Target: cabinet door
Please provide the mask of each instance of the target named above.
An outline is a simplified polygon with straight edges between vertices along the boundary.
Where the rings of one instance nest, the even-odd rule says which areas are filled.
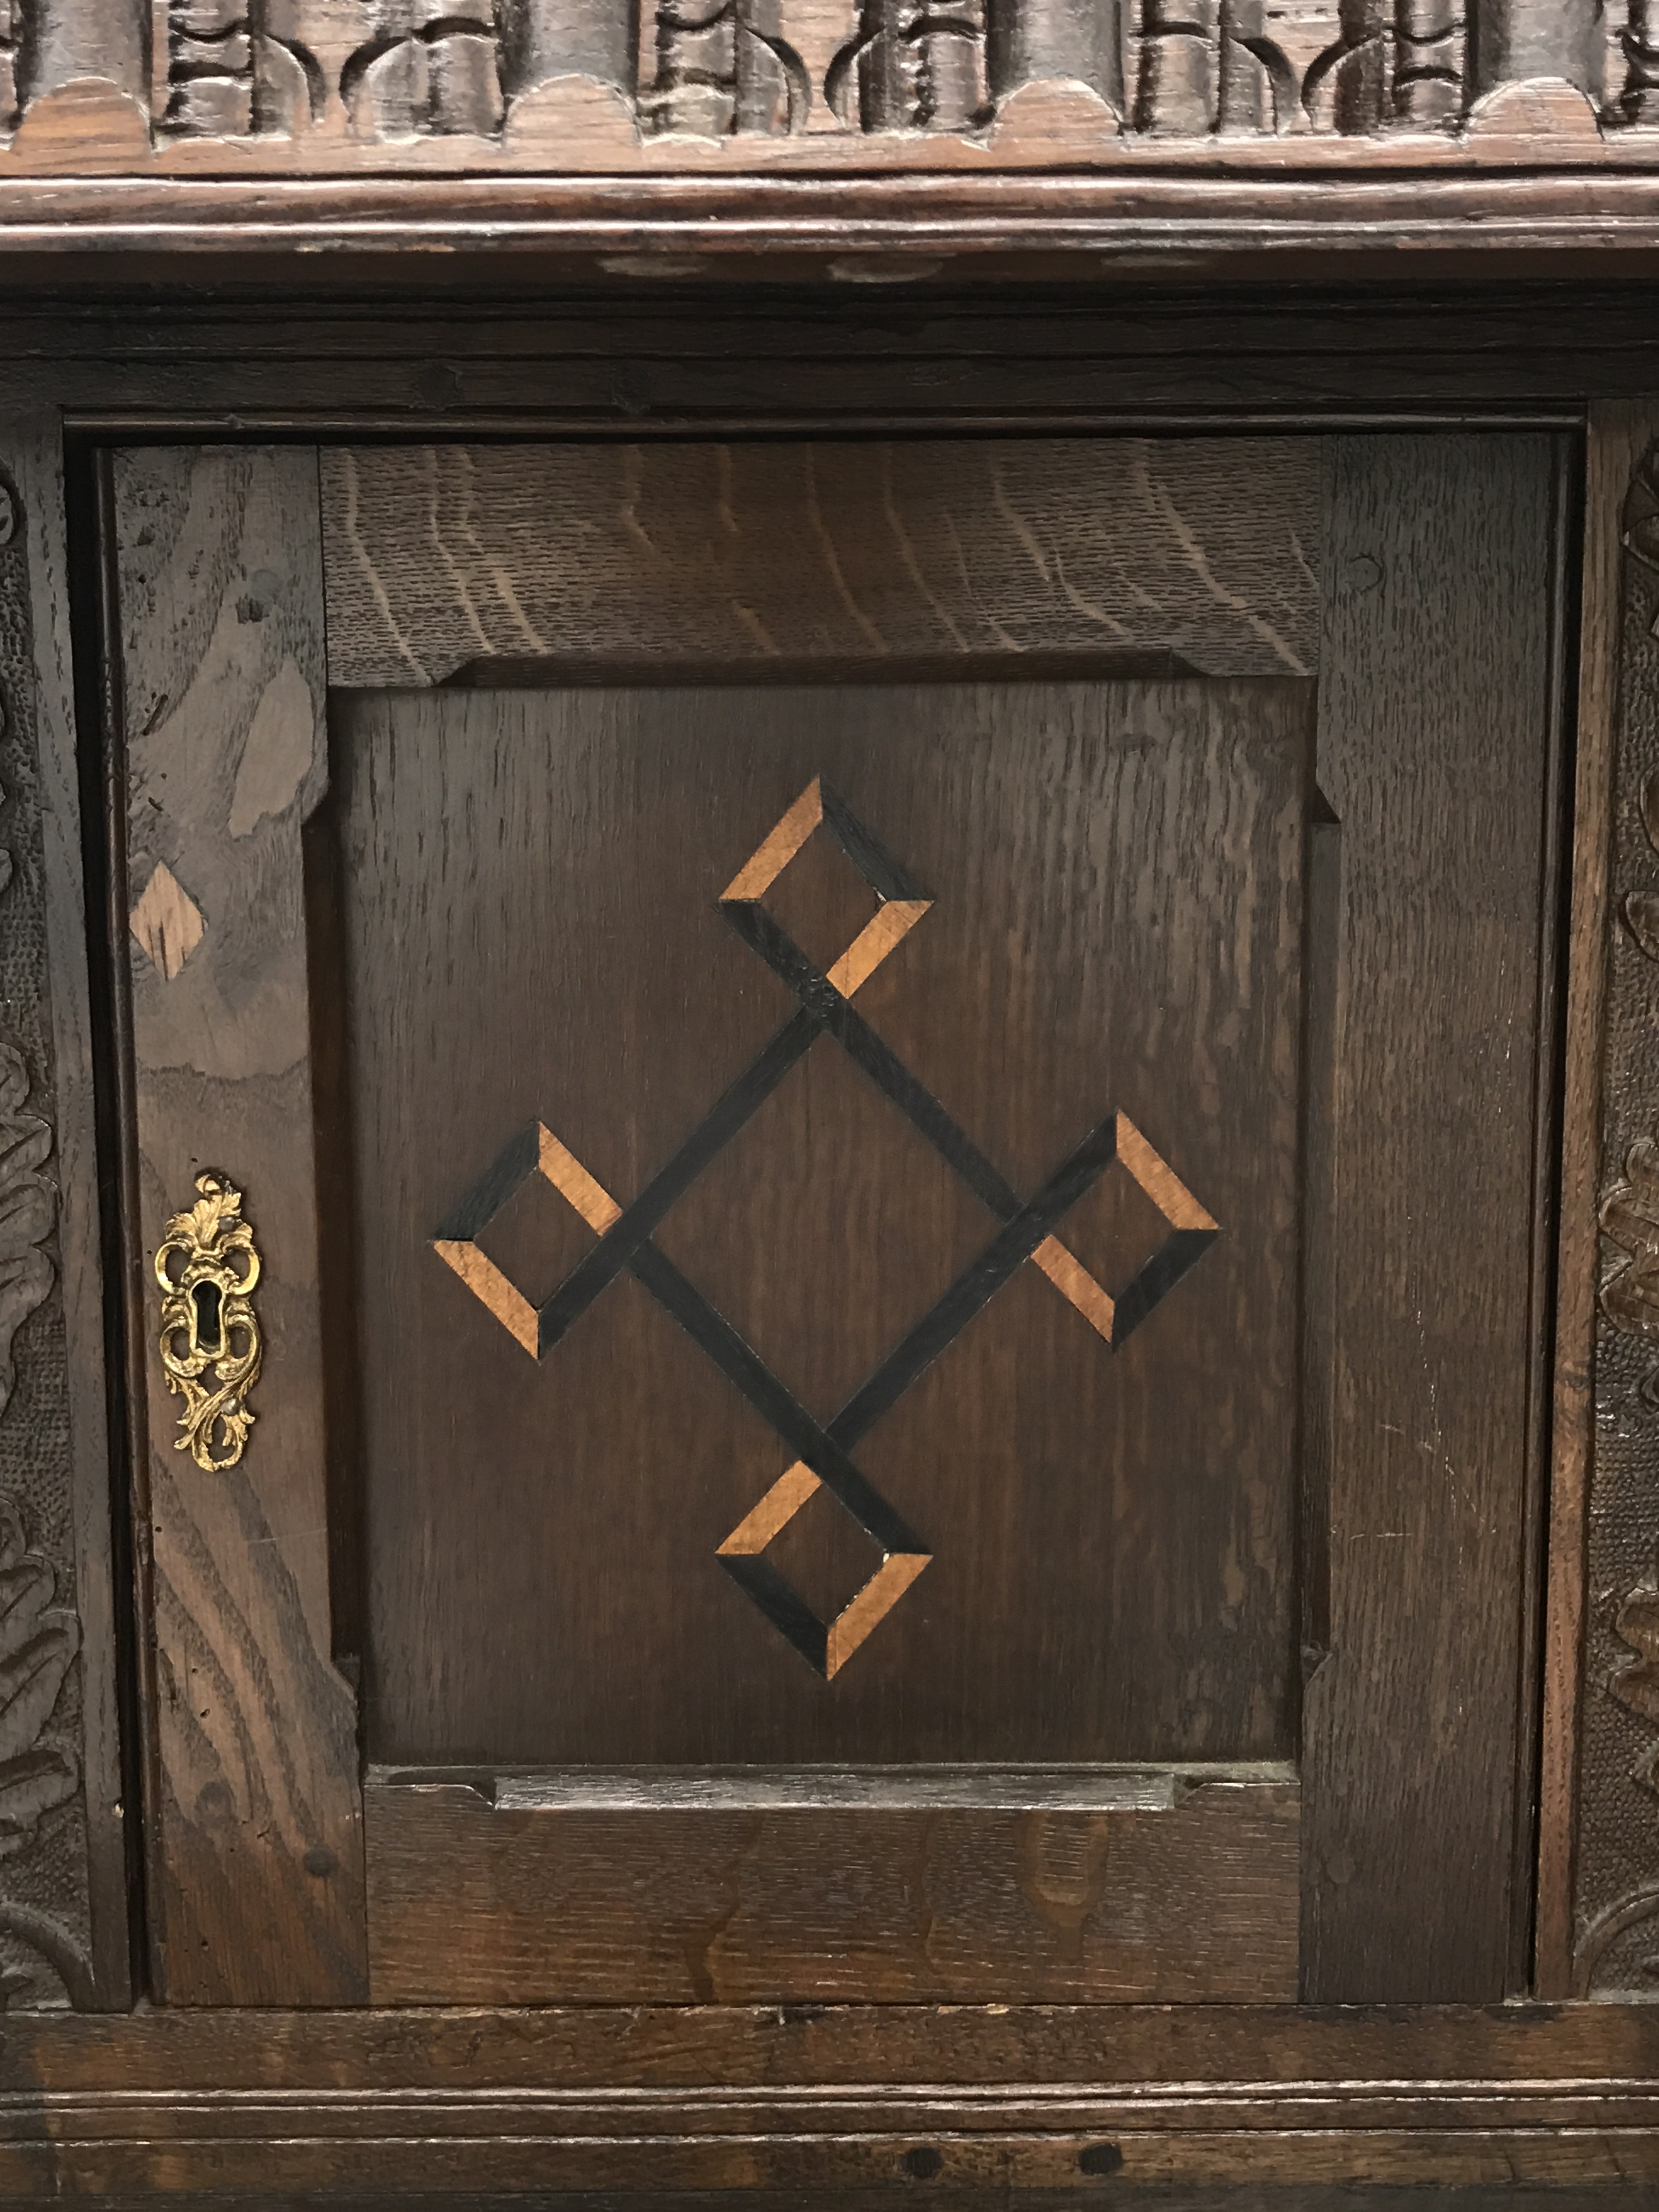
[[[1553,791],[1548,441],[1428,438],[152,452],[115,458],[140,1230],[157,1345],[148,1399],[155,1661],[150,1817],[161,1979],[173,2002],[1018,2001],[1502,1996],[1525,1902],[1515,1832],[1528,1747],[1522,1587],[1537,1443],[1535,1165]]]

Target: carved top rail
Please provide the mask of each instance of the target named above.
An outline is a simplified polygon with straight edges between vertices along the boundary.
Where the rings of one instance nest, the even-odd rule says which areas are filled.
[[[1139,168],[1170,164],[1250,170],[1483,167],[1490,164],[1659,165],[1659,0],[0,0],[0,174],[142,173],[249,175],[496,169],[562,173]]]

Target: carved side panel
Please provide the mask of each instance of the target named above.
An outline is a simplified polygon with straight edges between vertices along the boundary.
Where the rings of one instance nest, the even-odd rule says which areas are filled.
[[[1574,1921],[1576,1979],[1583,1994],[1659,1996],[1659,447],[1642,464],[1626,506],[1621,664],[1613,825],[1612,936],[1608,953],[1601,1215],[1603,1243],[1595,1361],[1595,1438],[1589,1522],[1578,1853]]]
[[[40,783],[36,748],[33,643],[23,517],[14,483],[0,470],[0,2008],[93,2003],[87,1828],[82,1767],[82,1684],[79,1669],[67,1355],[56,1249],[58,1200],[53,1127],[54,1073],[47,977]]]

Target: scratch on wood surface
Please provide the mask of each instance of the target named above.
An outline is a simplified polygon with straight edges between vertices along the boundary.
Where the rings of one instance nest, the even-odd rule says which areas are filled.
[[[732,504],[733,476],[731,449],[727,445],[717,447],[717,489],[716,511],[720,525],[730,536],[736,537],[741,534]]]
[[[755,611],[744,602],[733,598],[729,604],[741,625],[756,641],[765,653],[775,658],[781,657],[780,648]]]
[[[624,447],[623,453],[623,494],[619,513],[623,529],[641,548],[656,558],[661,557],[659,550],[638,520],[637,507],[643,487],[643,456],[637,445]]]

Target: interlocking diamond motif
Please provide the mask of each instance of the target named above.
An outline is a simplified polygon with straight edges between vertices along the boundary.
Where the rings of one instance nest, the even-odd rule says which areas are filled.
[[[852,1461],[855,1446],[1025,1261],[1033,1262],[1115,1351],[1151,1313],[1218,1235],[1218,1225],[1125,1114],[1111,1110],[1025,1201],[852,1006],[856,993],[929,910],[933,899],[819,777],[805,789],[740,870],[719,901],[726,918],[799,1001],[796,1011],[631,1204],[623,1207],[540,1121],[514,1138],[452,1211],[433,1240],[435,1251],[532,1358],[543,1359],[614,1277],[629,1269],[769,1423],[794,1458],[716,1553],[722,1567],[819,1674],[832,1680],[929,1564],[933,1555]],[[830,1419],[820,1425],[653,1240],[669,1210],[822,1036],[836,1041],[977,1194],[1002,1224],[986,1246]],[[813,964],[763,903],[785,868],[820,827],[831,833],[880,902],[876,914],[826,972]],[[819,1489],[827,1489],[882,1550],[883,1564],[831,1622],[823,1622],[765,1556],[774,1540]],[[538,1309],[481,1250],[477,1239],[529,1176],[539,1172],[592,1230],[596,1243]],[[1055,1234],[1064,1217],[1115,1163],[1127,1170],[1164,1218],[1169,1233],[1119,1291],[1109,1293]]]

